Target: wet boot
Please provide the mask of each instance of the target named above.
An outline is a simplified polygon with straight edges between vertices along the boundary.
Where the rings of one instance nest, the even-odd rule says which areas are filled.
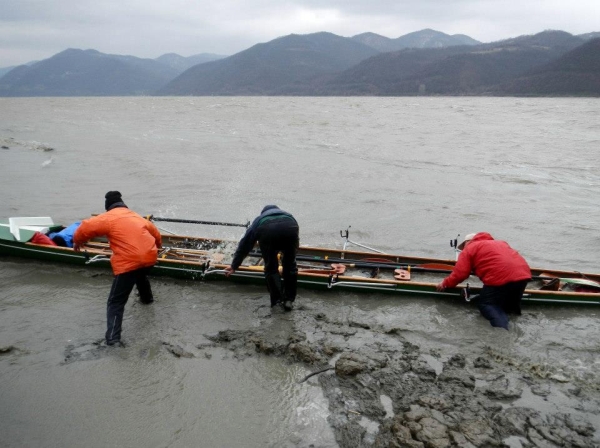
[[[267,288],[270,294],[271,308],[282,302],[283,298],[283,286],[279,274],[270,274],[266,276]]]
[[[139,299],[142,304],[150,304],[154,302],[154,300],[151,286],[147,275],[151,268],[144,268],[137,271],[136,284]]]
[[[284,297],[285,297],[283,306],[286,311],[291,311],[293,308],[293,302],[295,301],[297,292],[297,273],[292,273],[294,274],[289,274],[284,277]]]

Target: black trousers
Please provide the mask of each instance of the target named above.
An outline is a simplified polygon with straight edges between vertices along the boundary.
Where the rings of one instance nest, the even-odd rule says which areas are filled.
[[[258,242],[265,264],[264,273],[270,295],[271,307],[282,301],[294,301],[296,297],[297,285],[297,271],[296,257],[299,245],[299,229],[295,221],[288,219],[280,219],[267,222],[260,227],[258,233]],[[279,271],[278,256],[281,252],[282,259],[282,270],[283,284]]]
[[[499,286],[490,286],[484,285],[477,301],[477,305],[482,315],[489,321],[492,326],[508,329],[509,319],[507,313],[513,313],[519,315],[521,314],[521,302],[524,291],[529,280],[521,280],[523,281],[512,282]]]
[[[152,290],[147,275],[152,267],[146,267],[117,275],[114,277],[107,304],[107,330],[105,335],[107,344],[111,345],[120,341],[121,337],[122,323],[124,313],[124,309],[134,285],[137,286],[140,296],[141,303],[151,303],[153,300]]]

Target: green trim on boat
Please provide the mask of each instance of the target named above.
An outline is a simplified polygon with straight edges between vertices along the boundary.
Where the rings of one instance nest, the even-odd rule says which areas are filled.
[[[15,241],[15,240],[14,236],[10,233],[10,228],[8,223],[0,223],[0,239],[4,240]]]

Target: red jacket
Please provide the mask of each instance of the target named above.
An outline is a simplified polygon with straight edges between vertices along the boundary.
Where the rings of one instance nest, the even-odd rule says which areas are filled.
[[[153,266],[157,260],[157,252],[161,245],[161,236],[156,226],[139,215],[125,207],[117,207],[107,212],[83,221],[74,234],[73,240],[76,245],[81,245],[95,237],[104,236],[108,238],[110,247],[113,253],[110,260],[114,274],[117,275],[141,268]]]
[[[447,288],[455,287],[473,272],[480,278],[484,285],[493,286],[499,286],[511,282],[530,279],[531,275],[530,267],[522,256],[504,241],[496,240],[488,233],[481,232],[476,235],[460,254],[452,273],[443,281],[443,286]]]

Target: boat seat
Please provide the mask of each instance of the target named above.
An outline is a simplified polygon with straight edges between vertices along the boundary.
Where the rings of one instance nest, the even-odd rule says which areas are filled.
[[[9,219],[9,228],[11,233],[17,241],[29,241],[35,232],[47,233],[50,227],[54,225],[52,218],[48,217],[13,217]]]

